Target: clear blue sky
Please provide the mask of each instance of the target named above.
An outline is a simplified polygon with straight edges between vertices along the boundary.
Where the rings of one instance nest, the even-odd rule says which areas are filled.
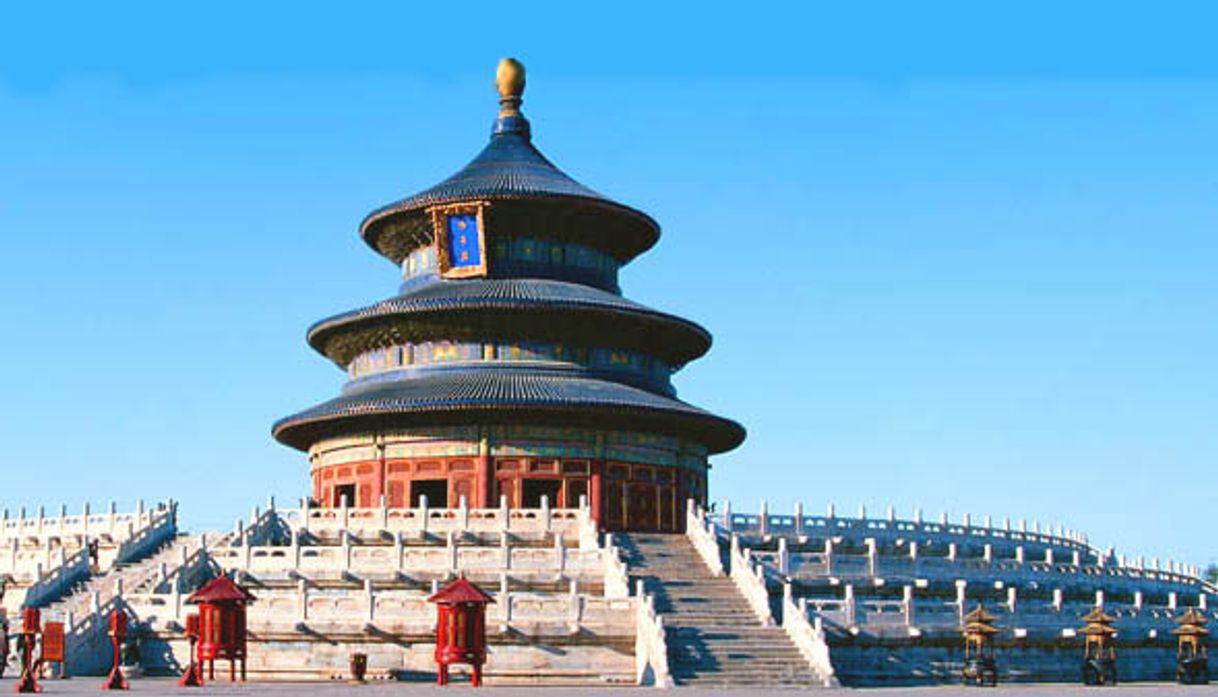
[[[251,3],[56,7],[31,16],[9,6],[0,17],[0,458],[3,506],[177,496],[191,526],[225,526],[271,492],[293,500],[307,488],[306,459],[269,438],[272,420],[336,394],[343,375],[303,344],[309,322],[395,293],[397,271],[358,241],[356,223],[372,208],[445,178],[483,146],[496,108],[490,79],[499,56],[516,55],[530,68],[525,107],[541,149],[580,181],[653,214],[665,229],[659,246],[624,271],[627,296],[700,321],[716,335],[711,354],[677,376],[681,397],[743,421],[751,433],[743,448],[715,460],[712,493],[747,509],[764,497],[785,511],[798,495],[811,510],[898,507],[1065,522],[1122,551],[1207,563],[1218,558],[1212,511],[1218,489],[1218,279],[1218,61],[1212,47],[1216,14],[1207,3],[833,3],[834,7],[700,4],[694,12],[652,4],[480,5],[451,15],[422,13],[404,4],[257,9]]]

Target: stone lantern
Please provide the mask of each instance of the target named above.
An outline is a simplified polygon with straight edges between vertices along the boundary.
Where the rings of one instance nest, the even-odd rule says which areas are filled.
[[[1084,654],[1082,670],[1083,683],[1087,685],[1116,685],[1118,680],[1115,641],[1117,631],[1112,625],[1116,619],[1103,611],[1101,607],[1097,606],[1081,620],[1087,623],[1079,632],[1084,635]]]
[[[993,637],[1002,631],[992,624],[998,619],[979,604],[976,608],[963,617],[963,626],[961,630],[965,645],[962,679],[965,684],[971,683],[981,686],[988,684],[992,686],[997,685],[997,672]]]
[[[1206,644],[1206,637],[1210,631],[1204,627],[1208,619],[1195,608],[1191,608],[1174,621],[1180,626],[1171,631],[1178,637],[1177,672],[1177,681],[1182,684],[1208,684],[1208,650]]]

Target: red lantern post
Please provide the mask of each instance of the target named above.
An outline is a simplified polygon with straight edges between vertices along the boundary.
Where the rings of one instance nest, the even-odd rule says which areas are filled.
[[[199,637],[199,614],[191,613],[186,618],[185,634],[189,644],[189,665],[181,677],[178,683],[181,687],[195,686],[203,686],[202,670],[196,657],[196,647]]]
[[[102,690],[125,690],[129,687],[121,668],[121,649],[128,632],[128,619],[126,613],[116,608],[110,613],[109,633],[113,647],[113,664],[112,669],[107,679],[102,686]]]
[[[39,608],[24,608],[22,612],[22,626],[19,636],[19,648],[22,665],[22,670],[20,678],[15,688],[15,693],[39,693],[43,691],[37,681],[37,674],[40,662],[34,659],[34,651],[41,628],[41,620]]]
[[[230,665],[230,682],[236,680],[236,663],[240,661],[240,680],[246,680],[246,607],[255,597],[223,575],[209,582],[189,597],[186,602],[199,604],[199,626],[198,659],[201,664],[206,663],[208,667],[208,679],[214,680],[214,664],[216,659],[227,659]]]
[[[437,617],[435,657],[438,672],[437,683],[442,686],[447,685],[449,666],[456,663],[466,663],[473,667],[472,685],[476,687],[481,684],[482,667],[486,660],[486,642],[485,623],[486,605],[495,601],[475,585],[464,578],[459,578],[427,599],[437,604]]]

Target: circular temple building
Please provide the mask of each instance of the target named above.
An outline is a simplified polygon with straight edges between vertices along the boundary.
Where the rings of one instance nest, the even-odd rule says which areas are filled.
[[[341,396],[276,422],[272,432],[280,442],[309,453],[313,500],[320,506],[411,506],[454,507],[462,497],[469,506],[539,507],[544,496],[552,507],[576,507],[585,496],[601,529],[677,531],[684,527],[684,499],[706,503],[708,456],[733,449],[745,438],[741,425],[678,400],[670,377],[709,349],[712,336],[698,324],[622,298],[618,270],[658,241],[660,227],[649,215],[604,197],[561,172],[532,145],[529,121],[519,111],[526,76],[520,63],[505,58],[496,74],[501,108],[488,145],[462,170],[431,188],[371,212],[359,227],[364,242],[400,268],[402,281],[396,297],[322,320],[308,329],[308,344],[348,372]]]

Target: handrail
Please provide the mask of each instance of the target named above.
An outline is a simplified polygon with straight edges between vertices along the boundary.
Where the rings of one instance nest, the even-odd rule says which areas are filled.
[[[1035,523],[1030,531],[1025,522],[1014,528],[1007,519],[1001,527],[988,524],[975,525],[967,514],[962,523],[948,522],[946,515],[937,522],[921,520],[920,514],[913,520],[896,518],[891,509],[887,518],[867,517],[864,509],[858,517],[840,516],[831,509],[826,516],[803,515],[802,506],[796,505],[796,515],[769,514],[763,501],[762,510],[756,514],[733,513],[727,504],[720,512],[706,516],[726,535],[734,533],[759,535],[763,537],[787,535],[805,536],[812,533],[835,536],[850,532],[875,538],[891,539],[923,534],[943,537],[945,542],[964,543],[1003,542],[1013,544],[1028,543],[1078,552],[1090,560],[1083,565],[1103,570],[1105,575],[1141,577],[1200,586],[1213,594],[1218,594],[1218,586],[1205,581],[1201,567],[1168,561],[1162,569],[1157,559],[1150,565],[1119,557],[1110,549],[1104,550],[1091,546],[1086,535],[1079,532],[1059,529],[1060,535],[1044,531]]]
[[[835,687],[840,686],[830,658],[830,651],[823,628],[819,620],[815,626],[807,620],[806,611],[794,602],[790,584],[784,581],[782,604],[782,627],[805,659],[824,687]]]
[[[604,564],[603,571],[603,585],[605,597],[610,598],[620,598],[629,597],[628,567],[621,557],[618,547],[614,544],[612,534],[607,533],[604,538],[603,559]]]
[[[730,565],[730,577],[750,606],[759,621],[767,627],[775,624],[769,602],[769,595],[764,576],[764,569],[760,564],[756,564],[749,558],[748,551],[741,548],[738,538],[733,534],[730,539],[729,561]]]
[[[687,499],[685,534],[707,566],[715,577],[721,577],[726,574],[722,562],[718,540],[713,526],[706,518],[705,514],[693,498]]]
[[[645,593],[643,582],[639,579],[635,596],[636,608],[636,643],[635,650],[636,672],[636,682],[640,685],[648,685],[663,689],[675,686],[669,667],[666,637],[662,616],[656,613],[653,595]]]
[[[49,571],[38,576],[34,582],[25,589],[25,595],[22,603],[22,607],[39,607],[45,604],[49,598],[57,597],[80,578],[88,575],[90,559],[88,549],[82,548]]]

